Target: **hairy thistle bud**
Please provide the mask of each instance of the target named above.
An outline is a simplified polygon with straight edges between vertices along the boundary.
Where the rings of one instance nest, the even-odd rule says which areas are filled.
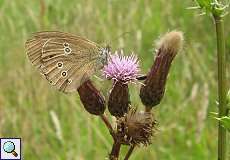
[[[153,114],[150,112],[137,112],[137,110],[133,108],[131,109],[130,109],[128,113],[124,115],[124,117],[119,118],[117,124],[117,135],[120,141],[124,144],[130,145],[128,144],[137,145],[142,144],[147,145],[151,143],[151,138],[153,135],[155,130],[156,122],[154,119]]]
[[[117,81],[114,85],[109,96],[108,105],[109,112],[114,116],[119,117],[123,116],[124,114],[128,112],[129,102],[129,95],[128,84],[125,84],[121,82]]]
[[[182,46],[183,36],[182,32],[174,31],[173,31],[164,35],[159,41],[157,45],[157,51],[155,60],[152,66],[150,71],[147,75],[147,77],[145,81],[144,80],[144,84],[141,88],[140,93],[140,97],[142,102],[146,107],[147,110],[149,110],[154,106],[160,103],[161,100],[164,94],[167,77],[172,61]]]
[[[106,107],[105,106],[105,102],[104,98],[96,88],[95,88],[90,80],[89,80],[85,82],[78,88],[78,94],[79,92],[80,99],[83,104],[84,108],[90,113],[96,115],[100,115],[104,113]]]

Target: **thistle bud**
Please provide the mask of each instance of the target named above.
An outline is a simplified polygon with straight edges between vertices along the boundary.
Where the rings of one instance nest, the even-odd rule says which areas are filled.
[[[164,94],[167,77],[172,62],[174,58],[182,46],[183,36],[182,32],[174,31],[173,31],[164,35],[159,41],[157,45],[157,51],[155,60],[152,66],[150,71],[147,75],[147,77],[145,81],[144,80],[144,84],[141,88],[140,92],[140,96],[142,103],[146,106],[146,110],[150,110],[153,106],[155,106],[159,104]]]
[[[151,139],[154,133],[156,126],[156,121],[155,121],[152,113],[150,112],[139,112],[135,109],[133,108],[131,109],[130,109],[128,113],[124,115],[124,117],[119,118],[117,124],[117,135],[122,144],[130,145],[130,144],[134,145],[138,145],[142,144],[147,145],[151,143]]]
[[[106,107],[105,106],[105,102],[104,98],[96,88],[95,88],[90,80],[89,80],[85,82],[78,88],[78,94],[79,92],[80,99],[83,104],[84,108],[90,113],[96,115],[100,115],[104,113]]]
[[[128,86],[127,82],[126,84],[119,81],[117,81],[113,86],[113,87],[109,96],[108,105],[109,112],[114,116],[119,117],[123,116],[124,114],[128,112],[129,102],[129,95]]]

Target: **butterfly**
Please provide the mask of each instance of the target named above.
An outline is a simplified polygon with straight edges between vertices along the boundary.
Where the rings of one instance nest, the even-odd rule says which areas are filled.
[[[77,89],[93,75],[99,70],[103,68],[103,66],[107,64],[107,58],[110,51],[110,46],[103,47],[85,38],[67,33],[56,31],[45,31],[43,32],[38,32],[33,34],[30,39],[26,40],[25,46],[28,57],[30,61],[40,72],[48,80],[50,84],[62,92],[67,93],[77,91]]]

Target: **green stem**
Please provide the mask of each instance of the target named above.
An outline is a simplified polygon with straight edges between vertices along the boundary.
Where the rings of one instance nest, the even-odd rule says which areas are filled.
[[[135,145],[131,145],[124,159],[124,160],[128,160],[133,152],[133,151],[135,147]]]
[[[227,95],[226,76],[226,62],[225,47],[224,28],[224,22],[222,17],[220,16],[216,16],[214,15],[215,24],[216,26],[217,46],[218,67],[218,92],[219,112],[219,117],[226,116],[227,114],[226,95]],[[226,156],[227,146],[226,142],[227,140],[227,134],[226,129],[221,126],[220,122],[219,121],[218,138],[218,160],[226,160]]]
[[[103,114],[101,115],[100,116],[102,120],[105,124],[113,138],[115,140],[116,137],[115,134],[114,130],[112,126],[107,117]]]

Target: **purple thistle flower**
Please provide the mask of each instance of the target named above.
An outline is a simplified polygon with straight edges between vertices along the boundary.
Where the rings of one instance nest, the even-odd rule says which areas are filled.
[[[108,61],[108,64],[104,67],[103,72],[106,78],[108,79],[112,79],[116,81],[120,81],[124,83],[127,83],[131,81],[135,81],[138,75],[139,70],[139,62],[137,56],[134,54],[129,55],[131,56],[125,56],[123,55],[123,51],[121,51],[121,54],[118,54],[118,53],[116,50],[115,54],[111,55]]]
[[[110,113],[114,116],[118,117],[122,117],[124,114],[128,112],[130,103],[129,96],[128,82],[131,82],[136,80],[138,75],[139,69],[139,63],[138,59],[136,55],[132,54],[129,56],[125,56],[123,55],[123,51],[121,50],[119,55],[117,51],[116,50],[115,54],[111,55],[108,61],[108,63],[104,68],[103,72],[106,78],[114,80],[114,83],[109,96],[108,105],[108,109]]]

